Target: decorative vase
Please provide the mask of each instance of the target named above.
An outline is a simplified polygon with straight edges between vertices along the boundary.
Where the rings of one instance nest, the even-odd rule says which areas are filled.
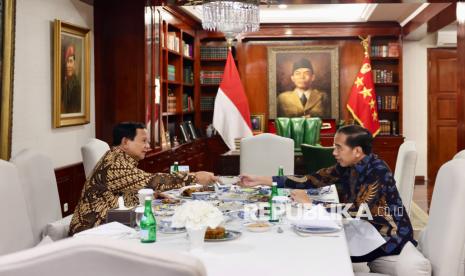
[[[187,232],[189,237],[190,247],[189,246],[190,251],[202,251],[203,249],[205,234],[207,228],[208,227],[205,226],[198,228],[187,228]]]

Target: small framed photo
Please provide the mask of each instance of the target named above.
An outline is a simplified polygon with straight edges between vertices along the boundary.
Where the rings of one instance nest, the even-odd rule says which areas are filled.
[[[57,18],[54,23],[54,76],[53,109],[53,127],[56,128],[74,125],[86,124],[90,122],[90,37],[90,30],[67,23],[59,21]]]
[[[263,133],[265,130],[265,114],[251,114],[251,121],[252,131],[254,134]]]
[[[189,129],[187,128],[186,124],[182,123],[180,124],[179,125],[179,126],[182,136],[183,139],[186,143],[191,142],[191,138],[189,133]]]
[[[193,123],[191,122],[193,121],[187,121],[184,123],[188,126],[187,127],[189,130],[191,138],[195,140],[199,138],[198,132],[197,131]]]

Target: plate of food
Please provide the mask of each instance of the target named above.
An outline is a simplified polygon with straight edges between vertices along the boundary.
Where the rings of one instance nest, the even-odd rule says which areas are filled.
[[[273,225],[269,222],[265,221],[255,221],[257,222],[252,222],[244,224],[244,225],[248,231],[255,232],[265,232],[270,230]]]
[[[239,181],[240,183],[240,178],[237,176],[219,176],[219,181],[221,184],[229,186],[237,184]]]
[[[192,194],[195,193],[213,193],[213,191],[210,191],[208,187],[206,187],[199,185],[196,185],[192,186],[188,186],[183,188],[180,192],[180,196],[183,198],[193,199],[192,198]]]
[[[223,227],[219,226],[215,228],[207,228],[207,230],[205,234],[205,241],[208,242],[218,242],[234,240],[240,237],[243,234],[239,231],[237,231],[226,229]]]

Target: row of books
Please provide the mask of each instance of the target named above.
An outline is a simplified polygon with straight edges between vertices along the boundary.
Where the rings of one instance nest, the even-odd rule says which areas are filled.
[[[373,57],[399,57],[399,52],[400,50],[399,43],[395,42],[391,42],[386,45],[375,45],[371,46],[371,51],[370,55]]]
[[[371,71],[373,71],[373,76],[375,84],[376,83],[393,83],[393,74],[394,74],[392,70],[385,70],[375,69]]]
[[[176,52],[180,52],[180,41],[179,37],[177,37],[175,32],[168,32],[167,35],[166,48]]]
[[[206,71],[202,70],[200,73],[200,83],[203,84],[218,84],[221,82],[223,74],[223,71]]]
[[[175,81],[176,79],[176,67],[173,65],[168,64],[167,69],[167,79],[171,81]]]
[[[384,120],[380,120],[380,135],[398,135],[398,125],[397,121]]]
[[[200,97],[200,109],[203,111],[209,111],[214,109],[214,107],[215,97]]]
[[[219,46],[221,47],[201,46],[200,49],[200,58],[204,60],[213,59],[226,59],[227,57],[228,51],[227,47]]]
[[[186,84],[194,84],[194,75],[192,66],[185,66],[183,70],[183,82]]]
[[[183,41],[182,40],[183,55],[189,57],[193,58],[193,45],[187,43]]]
[[[192,98],[192,97],[187,94],[183,94],[183,112],[189,112],[194,111],[194,102]]]
[[[176,98],[173,92],[168,91],[167,102],[167,112],[172,113],[177,112],[176,102]]]
[[[398,96],[377,96],[377,104],[378,110],[398,110]]]

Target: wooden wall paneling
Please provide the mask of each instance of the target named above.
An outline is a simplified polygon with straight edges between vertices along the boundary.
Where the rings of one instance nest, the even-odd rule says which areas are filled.
[[[268,77],[267,48],[270,46],[294,46],[331,45],[337,45],[339,49],[339,96],[340,118],[347,120],[349,117],[345,104],[349,96],[350,90],[356,75],[361,65],[363,57],[363,49],[358,38],[351,38],[342,40],[321,39],[317,40],[300,40],[278,41],[272,40],[268,41],[248,40],[242,43],[238,56],[242,83],[243,83],[249,102],[251,113],[264,113],[268,115]]]
[[[80,198],[83,186],[86,180],[85,175],[84,168],[82,163],[79,163],[55,169],[55,175],[57,182],[57,186],[59,194],[62,213],[63,217],[72,214]],[[66,202],[68,205],[68,209],[65,213],[63,207]]]
[[[145,121],[145,95],[144,91],[145,85],[145,51],[144,14],[145,0],[100,0],[95,2],[94,7],[95,49],[95,83],[96,105],[96,137],[110,143],[112,129],[115,123],[123,121]]]
[[[465,149],[465,66],[463,66],[465,63],[465,23],[459,23],[457,27],[457,63],[461,66],[457,66],[457,70],[458,74],[457,78],[458,82],[457,93],[457,108],[458,132],[457,151]]]

